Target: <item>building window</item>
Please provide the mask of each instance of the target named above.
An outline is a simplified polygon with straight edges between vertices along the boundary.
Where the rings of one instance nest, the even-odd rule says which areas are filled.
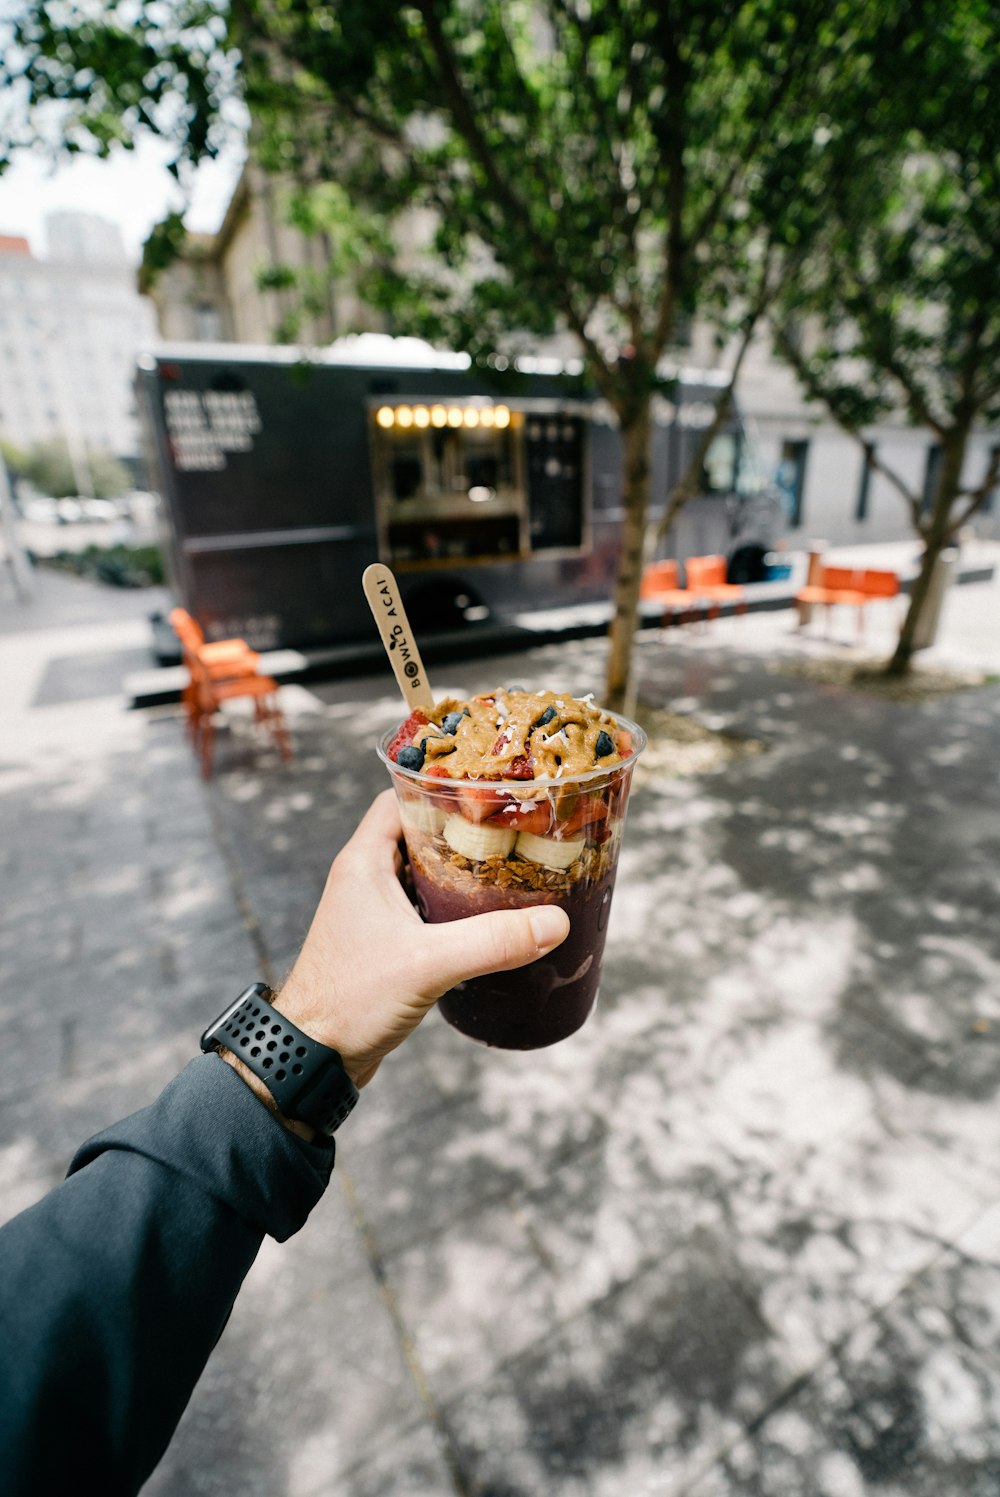
[[[783,496],[789,525],[794,528],[801,526],[804,512],[804,488],[809,442],[804,439],[783,441],[781,457],[776,478],[777,485]]]
[[[871,481],[873,470],[872,460],[876,450],[873,444],[865,444],[856,503],[855,516],[856,521],[863,522],[868,518]]]
[[[942,448],[940,443],[933,443],[928,446],[926,454],[922,501],[922,508],[925,513],[932,508],[938,487],[942,458]]]
[[[201,303],[194,308],[196,337],[198,341],[213,342],[223,341],[222,319],[218,308],[209,303]]]

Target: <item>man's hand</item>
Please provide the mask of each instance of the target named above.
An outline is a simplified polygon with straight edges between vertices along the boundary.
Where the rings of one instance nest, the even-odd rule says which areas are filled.
[[[275,1005],[312,1037],[337,1049],[356,1084],[361,1087],[373,1076],[383,1058],[406,1038],[441,995],[466,978],[524,966],[563,942],[570,928],[566,913],[550,903],[516,911],[492,912],[444,924],[425,924],[407,898],[400,880],[402,861],[399,846],[402,830],[394,791],[381,793],[332,865],[324,891],[300,955]]]

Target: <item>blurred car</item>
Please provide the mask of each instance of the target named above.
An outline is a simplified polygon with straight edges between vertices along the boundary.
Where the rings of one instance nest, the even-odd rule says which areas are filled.
[[[58,523],[58,501],[53,498],[45,496],[33,496],[28,498],[22,498],[19,502],[20,511],[24,519],[34,522],[51,524]]]
[[[119,512],[115,503],[108,499],[86,498],[79,501],[84,519],[111,522],[119,520]]]

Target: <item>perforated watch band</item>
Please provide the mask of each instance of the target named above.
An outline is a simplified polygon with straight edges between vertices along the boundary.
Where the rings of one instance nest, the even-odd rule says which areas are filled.
[[[201,1049],[206,1052],[222,1047],[232,1052],[266,1085],[281,1113],[289,1119],[303,1121],[322,1133],[333,1134],[355,1107],[360,1093],[346,1071],[340,1054],[303,1033],[271,1004],[272,991],[262,982],[247,988],[201,1035]]]

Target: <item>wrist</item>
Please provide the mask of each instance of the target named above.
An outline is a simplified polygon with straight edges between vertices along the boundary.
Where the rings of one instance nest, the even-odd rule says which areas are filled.
[[[221,1049],[215,1052],[218,1057],[236,1071],[243,1081],[284,1127],[291,1133],[307,1142],[314,1142],[316,1138],[316,1130],[310,1125],[304,1122],[286,1117],[280,1110],[274,1098],[263,1081],[258,1077],[244,1064],[240,1058],[229,1051]]]
[[[310,996],[310,983],[294,970],[281,988],[274,991],[271,1001],[273,1007],[314,1040],[337,1051],[347,1074],[357,1087],[362,1088],[371,1075],[373,1056],[352,1041],[350,1022],[345,1018],[339,1020],[328,995],[314,1002]]]
[[[250,985],[203,1031],[200,1042],[202,1051],[222,1050],[243,1080],[284,1125],[298,1124],[292,1131],[304,1138],[333,1134],[354,1108],[359,1092],[338,1051],[301,1029],[289,1013],[277,1010],[272,1001],[274,995],[264,982]]]

